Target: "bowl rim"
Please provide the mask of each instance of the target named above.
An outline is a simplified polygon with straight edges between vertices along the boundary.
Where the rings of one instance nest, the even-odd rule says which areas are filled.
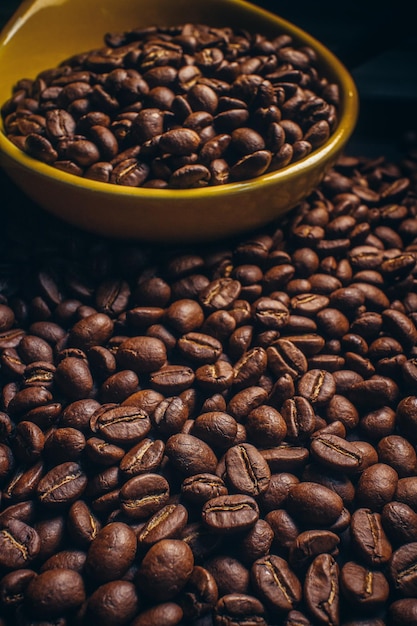
[[[287,19],[245,0],[220,0],[235,6],[237,11],[242,8],[248,12],[252,11],[290,34],[297,42],[311,47],[316,51],[318,58],[318,65],[324,68],[323,75],[338,84],[341,98],[339,108],[337,125],[327,141],[305,157],[284,167],[250,179],[199,188],[185,189],[166,188],[160,189],[119,185],[98,181],[69,173],[35,159],[18,148],[5,134],[2,120],[0,118],[0,167],[2,164],[2,153],[8,157],[8,169],[14,163],[18,167],[38,176],[45,181],[52,181],[89,193],[102,193],[116,197],[125,196],[144,200],[171,199],[196,201],[200,198],[220,198],[227,195],[251,189],[260,185],[264,187],[274,186],[295,176],[301,175],[323,161],[338,155],[355,128],[359,111],[359,97],[356,85],[350,73],[336,54],[315,37]],[[25,0],[0,33],[0,49],[24,21],[24,17],[37,3],[42,4],[43,0]]]

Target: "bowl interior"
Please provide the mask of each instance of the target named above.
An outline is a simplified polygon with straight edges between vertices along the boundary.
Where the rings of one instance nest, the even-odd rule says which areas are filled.
[[[329,163],[334,159],[353,131],[357,116],[357,94],[352,78],[338,59],[322,44],[296,26],[247,2],[240,0],[176,0],[117,0],[27,0],[20,8],[1,34],[0,41],[0,105],[10,97],[12,86],[22,77],[33,78],[42,70],[54,67],[73,54],[103,46],[103,37],[106,32],[117,32],[148,25],[177,25],[183,23],[205,23],[215,26],[231,25],[273,37],[284,32],[290,33],[296,43],[314,47],[317,53],[319,70],[330,80],[339,84],[341,97],[338,126],[328,142],[318,150],[295,164],[244,183],[233,183],[223,186],[189,190],[154,190],[110,185],[67,174],[33,159],[20,151],[0,131],[0,157],[16,182],[27,188],[27,192],[50,211],[53,200],[44,199],[45,192],[32,193],[33,175],[48,183],[50,179],[69,190],[86,193],[92,195],[103,194],[107,197],[141,200],[148,202],[169,200],[178,203],[180,211],[186,203],[194,203],[203,198],[221,198],[231,194],[246,195],[254,185],[273,188],[318,166],[323,159]],[[88,227],[89,222],[81,225]]]

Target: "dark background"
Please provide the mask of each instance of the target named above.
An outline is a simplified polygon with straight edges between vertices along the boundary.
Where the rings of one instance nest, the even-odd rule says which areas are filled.
[[[357,85],[360,97],[360,114],[357,128],[348,146],[348,152],[358,155],[393,155],[401,143],[404,135],[417,132],[417,22],[414,15],[413,3],[407,0],[259,0],[252,3],[275,13],[299,26],[318,39],[336,54],[350,70]],[[20,5],[20,0],[0,0],[0,28]]]

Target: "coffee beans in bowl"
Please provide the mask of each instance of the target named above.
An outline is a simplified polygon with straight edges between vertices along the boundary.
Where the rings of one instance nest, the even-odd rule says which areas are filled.
[[[55,68],[43,70],[34,80],[21,79],[14,87],[14,93],[1,110],[6,136],[29,155],[66,172],[104,182],[135,187],[189,189],[246,180],[284,167],[305,157],[327,141],[338,123],[339,87],[322,76],[317,66],[317,54],[312,47],[298,45],[285,33],[272,39],[231,27],[214,28],[207,25],[188,23],[180,26],[139,28],[122,33],[108,33],[103,47],[75,55],[63,61]]]
[[[77,225],[102,234],[159,241],[212,239],[257,227],[287,210],[311,191],[337,157],[354,128],[357,112],[357,97],[353,81],[337,58],[309,35],[271,14],[241,2],[192,3],[178,14],[166,0],[161,0],[141,14],[133,1],[120,17],[111,5],[107,22],[95,21],[95,6],[78,1],[78,12],[69,1],[59,5],[59,14],[51,12],[48,32],[44,65],[23,58],[19,74],[16,70],[16,56],[21,48],[21,39],[31,38],[30,22],[33,6],[28,20],[17,20],[3,39],[9,86],[0,92],[4,133],[0,138],[6,168],[21,185],[20,173],[25,176],[24,189],[41,205]],[[55,31],[64,23],[72,24],[74,10],[78,21],[57,41]],[[87,34],[78,28],[79,22],[94,23]],[[103,13],[103,6],[97,1],[97,12]],[[65,46],[66,54],[56,55]]]

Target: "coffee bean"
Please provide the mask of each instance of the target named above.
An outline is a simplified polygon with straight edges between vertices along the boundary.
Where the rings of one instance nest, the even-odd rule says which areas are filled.
[[[177,434],[172,436],[167,440],[165,451],[167,455],[174,467],[187,476],[206,472],[215,473],[217,462],[217,458],[209,446],[204,442],[193,435]]]
[[[417,555],[417,542],[410,542],[412,543],[405,544],[393,552],[389,567],[389,572],[395,588],[397,590],[404,596],[409,597],[414,597],[416,585],[417,583],[415,571],[415,563]]]
[[[264,602],[275,611],[282,612],[286,612],[292,609],[300,602],[302,594],[302,590],[300,582],[285,560],[278,556],[272,554],[258,560],[252,565],[251,572],[251,577],[252,583]]]
[[[63,550],[54,554],[45,561],[40,570],[41,573],[48,570],[55,569],[67,569],[75,571],[81,574],[84,568],[86,560],[86,552],[79,550]]]
[[[402,598],[397,600],[396,600],[390,605],[388,613],[389,613],[389,623],[393,625],[396,624],[399,626],[405,626],[412,623],[416,621],[417,603],[414,598]]]
[[[82,576],[73,570],[63,569],[54,569],[45,571],[32,579],[27,588],[26,595],[32,614],[40,618],[52,619],[58,617],[64,613],[78,608],[84,602],[86,595]]]
[[[362,456],[360,452],[353,442],[349,442],[342,438],[336,435],[328,434],[315,434],[312,439],[310,447],[310,451],[314,460],[334,470],[347,473],[356,471],[360,468],[362,461]]]
[[[96,433],[107,441],[114,444],[123,446],[136,443],[145,437],[151,428],[151,423],[148,415],[144,410],[139,410],[132,406],[104,405],[94,413],[90,419],[90,425],[92,432]]]
[[[371,567],[376,567],[388,562],[392,554],[392,547],[384,531],[381,521],[381,517],[379,513],[375,513],[366,508],[359,508],[353,513],[350,528],[352,543],[363,561]]]
[[[3,576],[0,582],[0,602],[5,611],[16,608],[23,603],[25,591],[30,581],[36,576],[36,572],[30,569],[25,569],[21,569],[15,570]]]
[[[291,487],[288,495],[287,504],[289,511],[304,521],[321,524],[333,524],[341,513],[343,508],[343,501],[337,494],[326,487],[312,482],[300,482]]]
[[[167,358],[165,345],[158,339],[150,337],[141,336],[129,338],[122,342],[116,353],[116,357],[117,361],[121,367],[135,371],[138,374],[150,372],[158,370],[165,363]]]
[[[169,496],[169,485],[165,478],[157,474],[143,474],[129,479],[122,487],[120,491],[120,502],[121,508],[129,518],[140,519],[145,519],[159,510],[167,503]]]
[[[319,405],[328,403],[333,396],[336,390],[336,386],[332,374],[323,370],[312,369],[307,372],[300,379],[298,383],[298,393],[309,401],[314,405]]]
[[[106,583],[98,587],[89,598],[87,603],[86,614],[87,618],[94,621],[96,620],[106,626],[114,626],[117,624],[128,624],[137,613],[139,606],[139,601],[135,586],[132,582],[121,580]]]
[[[181,604],[185,615],[187,619],[195,619],[212,611],[218,600],[218,588],[215,580],[208,570],[200,566],[195,566],[191,575],[182,593]]]
[[[191,549],[184,541],[176,539],[163,539],[152,546],[143,559],[137,574],[137,581],[147,594],[155,600],[160,602],[164,602],[169,600],[176,596],[178,592],[182,590],[192,575],[194,564],[194,558]]]
[[[71,536],[76,543],[82,547],[86,547],[96,538],[101,526],[99,521],[83,500],[77,500],[70,508],[68,514],[68,529]]]
[[[381,520],[386,531],[393,544],[410,543],[416,541],[416,521],[417,523],[416,513],[407,504],[393,500],[393,501],[386,503],[382,511]]]
[[[227,413],[218,411],[209,411],[198,416],[195,420],[191,430],[192,435],[204,441],[211,446],[222,449],[230,447],[233,443],[237,434],[237,421]]]
[[[385,504],[392,501],[398,485],[398,474],[391,466],[384,463],[377,463],[365,469],[362,473],[358,482],[356,493],[357,500],[360,505],[371,509],[374,511],[381,511]]]
[[[40,539],[38,533],[32,527],[17,519],[12,519],[3,523],[0,532],[1,553],[0,562],[2,568],[13,569],[13,570],[25,567],[36,558],[40,550]]]
[[[165,447],[163,441],[159,440],[154,440],[147,438],[145,438],[130,449],[122,458],[120,464],[120,470],[127,476],[132,476],[143,473],[151,472],[158,469],[162,461]]]
[[[85,317],[74,324],[69,335],[68,344],[81,349],[85,351],[96,345],[104,345],[113,333],[113,321],[106,315],[102,313],[95,313],[90,316]]]
[[[306,569],[311,563],[314,558],[320,554],[326,553],[336,557],[339,552],[338,548],[340,541],[338,535],[330,531],[324,530],[308,530],[303,532],[299,535],[294,543],[290,548],[289,561],[295,571]]]
[[[227,495],[227,489],[222,479],[214,474],[203,473],[201,474],[196,474],[185,479],[184,480],[181,486],[181,491],[184,497],[191,502],[199,503],[203,503],[212,498],[223,495]]]
[[[233,495],[218,496],[210,499],[203,505],[202,514],[203,521],[209,528],[218,532],[232,533],[247,530],[255,524],[259,517],[259,510],[255,500],[250,496],[243,494],[237,494]]]
[[[215,607],[216,619],[217,623],[230,623],[243,624],[246,622],[251,623],[255,623],[260,626],[266,626],[266,622],[264,618],[265,610],[263,605],[256,597],[245,594],[233,593],[224,595],[220,598]]]
[[[53,467],[48,473],[46,473],[40,481],[37,487],[37,495],[40,503],[47,506],[65,506],[72,503],[81,496],[87,484],[88,479],[86,475],[79,464],[73,461],[69,461]]]
[[[329,624],[335,624],[339,623],[340,600],[339,595],[339,568],[333,557],[329,554],[324,553],[319,555],[314,559],[307,572],[304,584],[304,590],[307,606],[313,617],[322,623]]]
[[[135,533],[127,524],[120,522],[112,522],[103,527],[97,534],[95,538],[91,543],[87,553],[87,557],[85,566],[87,574],[95,580],[102,583],[122,578],[132,564],[135,558],[137,546],[137,542]]]
[[[351,561],[346,563],[341,569],[340,576],[340,582],[341,590],[346,599],[356,607],[366,611],[368,607],[372,611],[376,611],[383,606],[387,599],[389,594],[389,585],[387,580],[382,572],[370,570],[355,562]]]
[[[232,447],[227,451],[225,456],[226,478],[235,491],[255,497],[266,491],[268,487],[271,473],[268,464],[256,448],[250,444],[245,443]]]

